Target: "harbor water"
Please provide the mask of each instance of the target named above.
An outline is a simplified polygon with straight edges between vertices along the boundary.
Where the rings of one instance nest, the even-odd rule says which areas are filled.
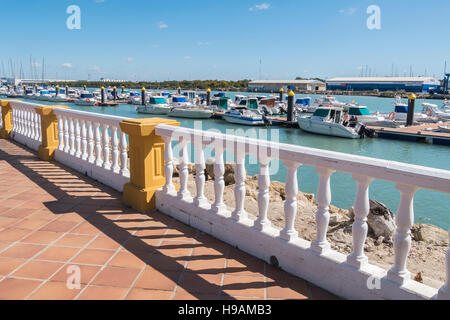
[[[286,128],[280,127],[264,128],[244,127],[228,123],[222,120],[199,120],[177,119],[183,127],[218,131],[232,134],[236,129],[253,136],[256,131],[258,138],[273,140],[284,143],[339,152],[436,168],[450,170],[450,148],[446,146],[381,139],[377,138],[369,139],[347,139],[309,134],[297,128]],[[419,190],[414,199],[415,223],[426,223],[433,224],[447,230],[450,226],[450,195],[426,190]],[[341,208],[347,209],[352,206],[356,193],[356,185],[350,174],[338,173],[333,174],[331,181],[332,193],[332,204]],[[385,204],[395,213],[399,203],[399,193],[394,184],[374,179],[370,187],[370,198]],[[337,96],[338,101],[349,102],[355,101],[361,105],[366,105],[373,112],[389,113],[393,111],[394,99],[386,98],[355,96]],[[116,107],[83,107],[68,103],[73,109],[133,118],[141,118],[152,117],[151,115],[137,114],[135,105],[122,104]],[[299,189],[304,192],[316,193],[318,184],[318,176],[312,167],[302,166],[298,172]],[[271,180],[284,182],[286,177],[286,169],[281,163],[271,163]],[[249,175],[258,174],[259,166],[250,158],[246,167]],[[416,112],[420,112],[423,100],[416,100]],[[234,98],[235,94],[247,95],[250,93],[237,93],[227,92],[227,96]],[[436,100],[427,102],[441,105],[444,101]],[[35,102],[45,104],[51,104],[47,102]],[[175,155],[177,157],[177,150],[173,150]],[[312,99],[319,97],[312,95]]]

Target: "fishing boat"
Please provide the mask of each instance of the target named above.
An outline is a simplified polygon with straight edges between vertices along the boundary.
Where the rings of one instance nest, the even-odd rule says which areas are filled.
[[[229,110],[222,115],[222,118],[226,121],[230,123],[251,126],[261,126],[267,124],[265,118],[259,110],[250,109],[244,106],[239,106],[230,110]]]
[[[141,106],[137,107],[137,112],[141,113],[150,114],[167,115],[169,112],[171,108],[168,104],[166,100],[163,96],[151,96],[148,105]]]
[[[75,100],[74,104],[81,106],[93,106],[97,104],[97,100],[95,99],[93,94],[87,91],[82,91],[80,95],[79,99]]]
[[[446,133],[450,133],[450,126],[439,126],[439,131],[442,132]]]
[[[366,129],[362,123],[356,121],[352,122],[344,119],[345,110],[341,107],[318,107],[312,116],[300,116],[298,119],[298,126],[304,131],[324,135],[354,139],[362,138],[365,136],[373,136],[373,131]]]

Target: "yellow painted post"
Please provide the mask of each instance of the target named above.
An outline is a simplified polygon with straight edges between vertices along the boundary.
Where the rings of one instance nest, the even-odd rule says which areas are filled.
[[[60,108],[71,109],[66,106],[39,106],[35,108],[36,113],[40,115],[41,118],[42,142],[38,149],[38,155],[40,159],[48,161],[50,160],[54,160],[54,153],[55,149],[59,147],[58,130],[58,121],[55,114],[53,112],[53,108]]]
[[[178,126],[180,125],[177,121],[173,120],[157,118],[150,118],[146,119],[133,119],[122,121],[120,125],[121,130],[129,136],[130,179],[130,182],[124,186],[122,202],[142,212],[147,212],[155,210],[156,206],[155,199],[155,191],[163,186],[165,182],[164,165],[164,156],[165,144],[162,138],[155,134],[155,127],[160,124],[164,124]]]
[[[8,139],[10,138],[10,133],[12,129],[13,125],[12,118],[12,109],[10,106],[10,101],[13,101],[11,100],[0,100],[3,127],[0,131],[0,134],[1,138]]]

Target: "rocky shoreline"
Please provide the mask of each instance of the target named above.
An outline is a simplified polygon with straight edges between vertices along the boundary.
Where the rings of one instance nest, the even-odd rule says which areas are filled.
[[[416,280],[439,289],[445,279],[445,257],[448,247],[448,231],[429,224],[416,224],[411,228],[412,240],[411,250],[408,260],[408,269]],[[378,202],[371,200],[371,208],[368,218],[369,231],[365,247],[365,252],[371,263],[387,270],[394,264],[394,258],[393,237],[395,230],[394,214],[385,206]],[[329,210],[331,214],[327,237],[333,249],[345,254],[352,253],[352,234],[353,214],[352,209],[343,209],[331,206]],[[313,194],[304,193],[299,190],[297,198],[298,207],[295,222],[295,227],[301,238],[311,241],[315,239],[316,231],[315,215],[317,208]],[[282,229],[285,223],[284,210],[285,190],[284,183],[272,181],[269,189],[270,199],[268,217],[275,227]],[[258,185],[257,176],[246,178],[246,187],[245,208],[251,218],[256,220],[258,209],[257,199],[258,191]],[[225,164],[225,181],[224,202],[230,208],[235,208],[234,189],[234,164]],[[213,168],[214,162],[208,159],[205,172],[207,179],[205,189],[205,195],[210,202],[214,202],[214,177]],[[195,171],[194,164],[188,164],[189,177],[188,190],[195,196]],[[174,182],[178,183],[178,172],[179,166],[175,159],[174,168]]]

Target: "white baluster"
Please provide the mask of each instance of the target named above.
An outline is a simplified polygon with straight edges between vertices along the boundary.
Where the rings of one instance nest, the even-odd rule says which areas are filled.
[[[248,218],[247,212],[245,210],[245,201],[246,189],[245,182],[246,178],[245,159],[245,145],[241,144],[236,144],[236,156],[235,179],[235,187],[234,191],[236,204],[236,208],[232,213],[232,218],[237,221],[242,221]]]
[[[107,124],[103,124],[102,129],[103,127],[103,160],[104,160],[103,164],[103,168],[107,170],[110,170],[111,168],[110,153],[110,148],[109,131],[108,133],[109,125]]]
[[[173,174],[173,152],[171,142],[171,137],[169,136],[164,136],[161,138],[163,138],[165,145],[164,157],[165,165],[164,169],[166,182],[163,188],[163,191],[168,194],[173,193],[175,192],[175,188],[172,182]]]
[[[447,250],[446,257],[446,281],[439,291],[437,298],[441,300],[450,300],[450,228],[449,230],[449,249]]]
[[[59,145],[58,149],[61,151],[65,150],[64,149],[64,121],[62,117],[61,116],[57,116],[58,122],[58,133]]]
[[[70,149],[70,142],[69,129],[70,131],[69,125],[69,121],[67,117],[65,115],[64,117],[64,151],[65,153],[69,153]]]
[[[37,115],[37,119],[38,123],[37,121],[38,135],[38,139],[41,143],[42,141],[42,132],[41,121],[41,117],[38,113]]]
[[[18,113],[18,118],[19,122],[18,133],[23,135],[25,127],[23,116],[24,116],[24,113],[21,107],[17,109]]]
[[[95,163],[96,165],[101,167],[103,163],[103,161],[101,157],[102,155],[101,135],[100,128],[100,124],[97,122],[94,123],[95,133]]]
[[[39,119],[39,115],[37,113],[33,112],[34,124],[35,133],[34,138],[35,140],[39,141],[40,137]]]
[[[69,127],[70,133],[69,131],[70,143],[70,155],[74,156],[76,152],[75,145],[75,128],[74,124],[75,120],[73,118],[69,118]]]
[[[411,279],[411,275],[406,266],[408,256],[411,246],[411,228],[414,222],[414,214],[413,203],[414,195],[418,189],[416,186],[397,184],[396,187],[400,192],[400,202],[396,218],[396,224],[397,226],[394,238],[394,251],[395,253],[394,266],[388,271],[387,278],[392,281],[402,285]]]
[[[194,199],[194,203],[198,206],[206,205],[208,202],[207,198],[204,196],[205,180],[205,168],[206,168],[202,142],[200,138],[199,141],[194,141],[195,159],[195,167],[196,173],[195,171],[196,191],[196,196]]]
[[[214,183],[215,200],[211,207],[212,211],[216,213],[226,210],[226,207],[223,201],[223,195],[225,187],[224,176],[225,170],[223,156],[224,151],[222,145],[216,145],[214,148],[215,153],[214,176],[215,176]]]
[[[284,204],[285,222],[285,227],[280,233],[281,238],[287,241],[292,241],[298,238],[298,233],[294,227],[295,223],[295,219],[297,212],[298,179],[297,174],[298,168],[300,164],[290,161],[285,161],[283,162],[287,169],[287,175],[285,189],[286,199]]]
[[[354,174],[353,178],[357,183],[357,192],[353,208],[355,216],[352,228],[353,244],[353,250],[351,254],[347,256],[347,263],[359,269],[368,263],[368,259],[364,252],[364,247],[366,240],[368,230],[367,219],[370,210],[369,187],[370,184],[373,180],[373,178],[361,175]]]
[[[37,130],[36,125],[37,125],[35,117],[35,113],[32,111],[30,111],[28,112],[29,116],[30,129],[29,138],[33,139],[31,140],[36,140],[37,138]]]
[[[312,242],[311,247],[314,251],[321,254],[329,250],[331,246],[326,237],[330,218],[329,207],[331,200],[330,178],[334,171],[328,168],[322,167],[316,167],[315,170],[319,175],[319,186],[317,194],[317,200],[318,208],[316,214],[316,224],[317,234],[316,239]]]
[[[119,158],[119,145],[118,130],[117,126],[113,126],[111,130],[112,136],[111,140],[112,142],[112,158],[113,162],[112,165],[112,169],[115,173],[119,173],[120,171]]]
[[[77,119],[75,119],[75,126],[76,138],[75,136],[76,151],[75,155],[77,158],[81,158],[82,153],[81,144],[81,128],[80,121]]]
[[[87,136],[87,124],[85,120],[81,120],[81,145],[82,149],[81,154],[81,158],[83,161],[87,161],[88,159],[88,153],[87,149],[88,145]]]
[[[24,130],[25,128],[24,132],[24,136],[27,137],[29,136],[30,132],[29,117],[28,119],[29,113],[25,108],[24,113],[24,126],[25,124]]]
[[[189,158],[187,145],[188,141],[184,138],[181,138],[180,145],[180,150],[179,154],[180,160],[180,167],[179,171],[180,183],[180,188],[178,194],[178,198],[184,200],[188,200],[190,197],[190,193],[187,188],[189,172],[188,171]]]
[[[128,149],[127,151],[128,146],[126,136],[126,134],[122,132],[120,132],[120,139],[121,159],[121,169],[120,173],[124,176],[129,176],[128,161]]]
[[[269,163],[269,159],[264,157],[259,158],[260,164],[260,172],[258,178],[258,211],[259,215],[257,220],[255,221],[254,225],[258,230],[262,231],[267,228],[271,226],[271,223],[267,216],[270,198],[269,194],[270,180]]]
[[[91,121],[88,121],[87,123],[88,135],[88,159],[89,163],[93,163],[95,162],[94,147],[94,127]]]

